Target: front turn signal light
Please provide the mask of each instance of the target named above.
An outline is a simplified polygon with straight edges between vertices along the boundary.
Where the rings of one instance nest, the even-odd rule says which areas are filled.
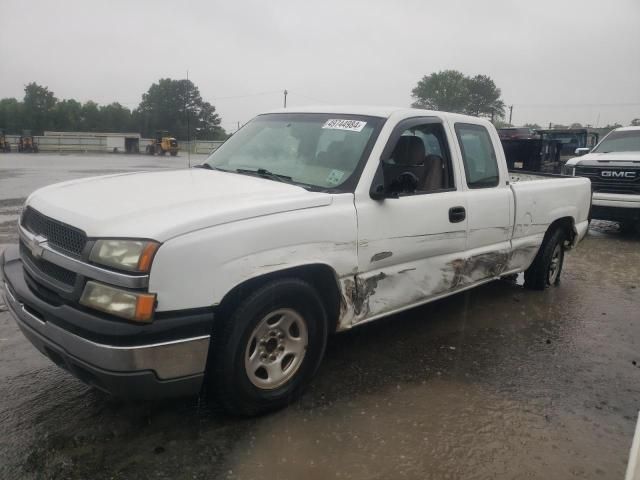
[[[142,292],[134,292],[116,288],[100,283],[93,281],[88,281],[81,296],[80,303],[85,306],[135,322],[146,323],[152,322],[156,303],[156,295]]]

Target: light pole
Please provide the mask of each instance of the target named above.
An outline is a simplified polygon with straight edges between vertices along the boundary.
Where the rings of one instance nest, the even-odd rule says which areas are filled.
[[[285,89],[283,93],[284,93],[284,108],[288,107],[287,106],[287,97],[288,91]]]

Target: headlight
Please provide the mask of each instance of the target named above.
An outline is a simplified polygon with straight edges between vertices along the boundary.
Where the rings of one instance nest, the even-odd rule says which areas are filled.
[[[119,269],[145,273],[149,272],[154,255],[159,246],[158,242],[148,241],[124,240],[98,240],[93,247],[90,254],[91,261],[102,265]]]
[[[80,303],[85,306],[127,319],[133,321],[147,323],[151,322],[155,306],[155,302],[156,298],[155,294],[132,292],[115,288],[93,281],[88,281],[81,296]]]

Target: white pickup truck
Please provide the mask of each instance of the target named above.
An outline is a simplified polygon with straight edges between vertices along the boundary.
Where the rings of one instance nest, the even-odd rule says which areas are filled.
[[[591,193],[588,179],[563,176],[510,177],[496,129],[486,120],[456,114],[410,109],[350,107],[286,110],[260,115],[237,132],[198,168],[105,176],[61,183],[38,190],[28,198],[19,223],[20,245],[6,250],[0,262],[7,306],[27,338],[53,361],[91,385],[119,396],[144,397],[197,394],[204,385],[231,413],[254,414],[281,407],[299,395],[320,365],[328,335],[522,271],[527,288],[543,289],[558,282],[566,249],[576,245],[587,232]]]
[[[593,197],[592,218],[619,222],[623,231],[635,231],[640,233],[640,127],[631,127],[617,128],[605,136],[590,152],[588,148],[577,148],[576,152],[579,156],[568,160],[562,169],[565,174],[585,177],[590,179],[593,187]]]

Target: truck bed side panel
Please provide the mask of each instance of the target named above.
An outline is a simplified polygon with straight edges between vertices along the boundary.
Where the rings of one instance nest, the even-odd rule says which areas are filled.
[[[515,215],[514,230],[512,240],[513,252],[509,268],[511,270],[528,268],[536,254],[550,224],[559,219],[569,217],[572,221],[576,231],[581,237],[586,232],[590,203],[591,191],[589,181],[584,179],[558,177],[553,178],[539,178],[515,182],[510,185],[515,197]]]

